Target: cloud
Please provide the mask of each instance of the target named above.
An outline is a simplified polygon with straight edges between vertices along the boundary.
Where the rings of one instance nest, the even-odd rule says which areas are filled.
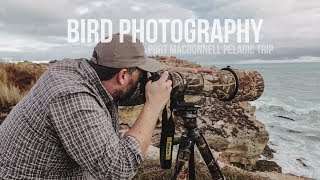
[[[92,18],[97,19],[107,18],[117,22],[121,18],[127,18],[131,19],[136,18],[176,18],[193,17],[193,12],[182,8],[176,7],[166,3],[145,1],[136,1],[130,0],[125,3],[118,1],[95,1],[91,2],[85,1],[78,1],[58,0],[54,4],[40,0],[32,1],[28,0],[21,3],[17,0],[1,2],[2,6],[1,10],[0,25],[4,24],[6,28],[0,29],[0,37],[6,38],[0,45],[0,57],[7,57],[8,55],[15,59],[57,59],[65,57],[81,57],[90,58],[94,44],[68,44],[66,39],[67,37],[67,18],[84,19]],[[115,33],[120,29],[114,29]],[[119,27],[116,23],[114,26]],[[140,11],[136,11],[140,8]],[[10,53],[14,51],[15,53]]]
[[[228,1],[222,0],[206,1],[199,3],[195,0],[188,0],[188,3],[185,3],[174,1],[178,4],[188,9],[188,4],[194,4],[190,8],[201,18],[211,19],[214,18],[219,18],[223,19],[227,18],[236,19],[251,18],[258,19],[262,18],[264,20],[262,29],[261,30],[261,39],[260,43],[274,45],[276,50],[275,53],[268,56],[260,56],[260,55],[249,57],[246,55],[236,56],[240,59],[247,58],[278,59],[296,58],[300,56],[319,56],[320,42],[320,1],[316,0],[305,1],[285,0],[281,1],[271,0],[261,0],[263,1],[247,0]],[[217,56],[218,58],[229,59],[234,56],[232,55],[223,57]]]
[[[84,19],[92,18],[97,19],[107,18],[116,22],[121,18],[135,19],[168,18],[172,19],[203,18],[210,20],[217,18],[223,19],[228,18],[236,19],[243,18],[265,19],[261,31],[261,44],[272,44],[276,47],[274,53],[269,55],[181,55],[180,58],[193,59],[205,63],[210,63],[213,59],[220,61],[240,62],[242,60],[258,59],[267,60],[295,59],[308,56],[320,57],[319,48],[320,50],[320,2],[316,0],[301,1],[289,0],[278,1],[274,0],[263,0],[259,1],[251,0],[207,0],[199,1],[193,0],[179,1],[165,0],[157,1],[135,0],[129,0],[125,2],[113,0],[107,1],[98,0],[94,1],[76,0],[57,0],[53,2],[40,0],[12,0],[10,1],[0,0],[1,5],[0,10],[0,36],[2,41],[0,43],[0,58],[4,57],[18,59],[60,59],[66,57],[76,58],[81,57],[90,58],[94,44],[68,44],[66,39],[67,37],[67,18]]]

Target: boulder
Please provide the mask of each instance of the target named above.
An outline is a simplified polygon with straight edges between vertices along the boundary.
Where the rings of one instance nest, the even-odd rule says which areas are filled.
[[[281,173],[282,171],[282,169],[276,162],[272,161],[264,160],[261,160],[257,161],[257,162],[255,166],[254,165],[253,171],[257,171],[266,172],[264,171],[271,172],[276,172]]]

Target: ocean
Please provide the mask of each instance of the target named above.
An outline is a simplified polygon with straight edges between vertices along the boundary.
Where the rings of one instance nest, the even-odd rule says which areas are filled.
[[[230,66],[234,68],[245,69],[254,69],[261,73],[264,78],[265,84],[265,89],[263,95],[257,100],[250,103],[256,107],[256,113],[257,119],[265,124],[270,137],[268,144],[270,148],[276,151],[272,160],[276,162],[281,166],[284,173],[290,173],[320,179],[320,63],[280,63],[275,64],[235,64]]]

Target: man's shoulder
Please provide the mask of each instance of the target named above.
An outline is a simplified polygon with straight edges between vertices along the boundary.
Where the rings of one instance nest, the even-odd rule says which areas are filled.
[[[75,71],[79,71],[80,69],[81,64],[85,63],[86,59],[70,59],[66,58],[59,61],[55,62],[49,70],[49,71],[54,72],[64,73],[70,73]]]
[[[39,81],[50,89],[54,89],[55,93],[59,96],[67,95],[69,94],[81,92],[86,92],[90,93],[90,92],[94,91],[94,87],[90,80],[91,72],[83,65],[86,60],[84,59],[64,59],[57,62],[49,69],[45,72],[43,76]]]
[[[92,73],[88,65],[86,67],[86,59],[64,59],[55,63],[52,67],[47,70],[46,74],[48,77],[46,78],[60,79],[62,84],[64,82],[67,83],[74,83],[78,84],[78,83],[89,79]]]

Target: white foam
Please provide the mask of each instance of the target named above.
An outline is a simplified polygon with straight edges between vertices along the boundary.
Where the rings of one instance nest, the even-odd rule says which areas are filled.
[[[33,63],[49,63],[51,61],[30,61]]]
[[[257,100],[249,103],[254,106],[259,110],[266,111],[270,110],[272,107],[276,108],[280,111],[282,109],[287,112],[290,113],[290,112],[294,113],[298,115],[307,115],[313,112],[320,112],[320,104],[316,104],[311,102],[303,101],[299,101],[293,97],[288,97],[286,98],[287,102],[285,102],[275,97],[262,97]]]
[[[301,57],[297,59],[287,59],[269,60],[265,60],[257,59],[249,60],[245,60],[234,63],[235,64],[274,64],[291,63],[319,63],[320,61],[320,59],[318,57],[314,57],[304,56],[306,57]]]
[[[320,105],[315,103],[297,100],[293,97],[287,97],[283,100],[276,97],[263,97],[251,103],[257,108],[256,114],[257,118],[265,124],[269,132],[270,139],[269,140],[269,146],[277,152],[274,155],[274,160],[281,166],[284,173],[291,173],[313,178],[320,178],[320,172],[318,168],[320,167],[320,140],[308,138],[308,136],[319,137],[320,135],[320,122],[314,119],[312,119],[310,114],[314,111],[320,112]],[[280,120],[273,115],[283,115],[283,114],[296,117],[297,119],[293,121]],[[306,168],[296,159],[301,159],[307,166]]]

